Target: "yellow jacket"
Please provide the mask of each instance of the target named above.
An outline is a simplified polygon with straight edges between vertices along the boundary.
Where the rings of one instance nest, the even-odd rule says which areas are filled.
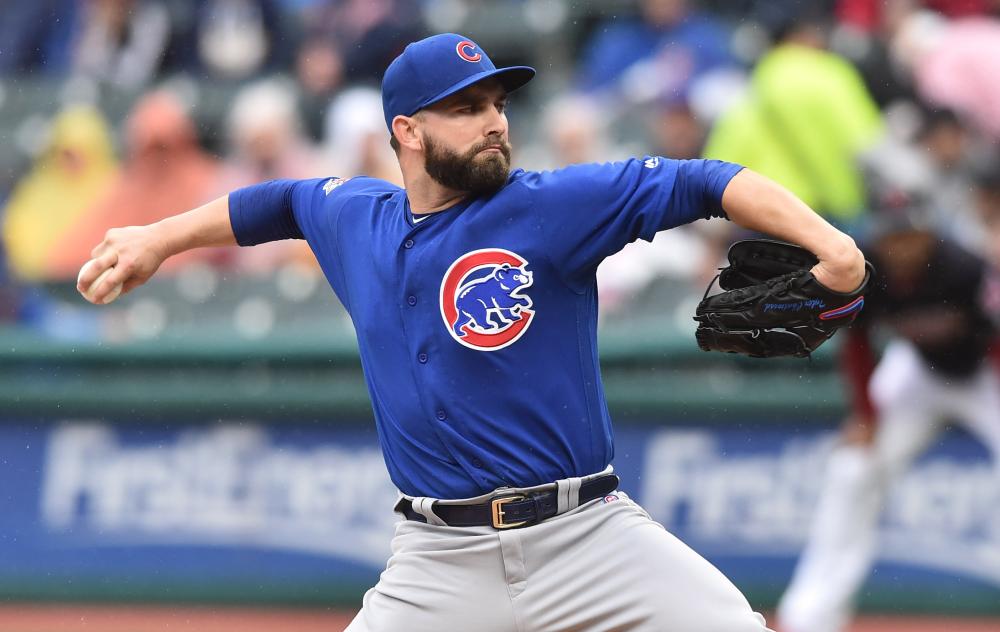
[[[858,154],[879,138],[882,128],[881,115],[856,69],[846,60],[830,52],[800,45],[784,44],[773,49],[760,60],[753,72],[749,96],[722,115],[710,132],[704,156],[739,163],[778,181],[827,218],[847,223],[856,218],[865,206],[864,184],[856,162]]]
[[[50,277],[46,269],[54,246],[64,237],[66,232],[104,193],[117,172],[117,164],[108,127],[100,113],[89,106],[71,106],[59,114],[53,123],[49,145],[26,176],[17,184],[3,213],[3,237],[13,276],[28,281],[39,281]]]

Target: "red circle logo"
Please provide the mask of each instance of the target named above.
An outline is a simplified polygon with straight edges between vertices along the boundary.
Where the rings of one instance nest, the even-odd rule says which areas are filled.
[[[482,58],[482,54],[478,52],[473,53],[469,51],[475,51],[476,46],[472,41],[464,40],[457,44],[456,49],[458,55],[465,61],[473,63],[480,61]]]
[[[532,285],[532,272],[527,270],[528,262],[517,254],[503,249],[483,249],[467,253],[456,260],[445,273],[440,289],[440,304],[443,321],[453,339],[469,348],[484,351],[494,351],[509,346],[523,335],[533,318],[532,299],[522,292]]]

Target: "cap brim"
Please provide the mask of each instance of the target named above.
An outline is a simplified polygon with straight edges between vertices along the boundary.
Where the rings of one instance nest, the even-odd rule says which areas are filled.
[[[505,90],[509,93],[525,85],[535,76],[536,72],[533,68],[525,66],[513,66],[480,73],[470,76],[424,102],[410,115],[462,90],[469,86],[489,78],[495,77],[500,81]]]

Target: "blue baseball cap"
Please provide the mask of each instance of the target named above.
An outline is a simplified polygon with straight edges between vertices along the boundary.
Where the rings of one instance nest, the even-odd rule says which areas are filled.
[[[509,93],[525,84],[535,75],[535,69],[525,66],[516,66],[497,69],[484,50],[467,37],[452,33],[432,36],[410,44],[403,51],[388,67],[384,75],[381,88],[384,114],[387,126],[391,134],[392,120],[398,115],[408,116],[473,84],[495,76]]]

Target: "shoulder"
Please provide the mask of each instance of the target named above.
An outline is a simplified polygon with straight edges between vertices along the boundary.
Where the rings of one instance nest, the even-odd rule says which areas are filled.
[[[362,208],[376,210],[388,205],[395,204],[406,193],[401,187],[383,180],[362,176],[348,178],[330,177],[314,180],[310,188],[313,202],[329,212],[353,211]]]
[[[515,170],[507,184],[517,184],[527,188],[552,187],[584,187],[603,186],[608,180],[615,180],[628,172],[641,173],[643,169],[652,171],[661,168],[676,170],[678,161],[654,156],[639,158],[631,158],[626,160],[613,162],[575,164],[553,170],[537,171]]]
[[[319,187],[327,197],[335,193],[339,198],[348,195],[373,196],[390,196],[403,190],[398,186],[386,181],[365,176],[358,176],[349,178],[332,177],[319,179]]]

